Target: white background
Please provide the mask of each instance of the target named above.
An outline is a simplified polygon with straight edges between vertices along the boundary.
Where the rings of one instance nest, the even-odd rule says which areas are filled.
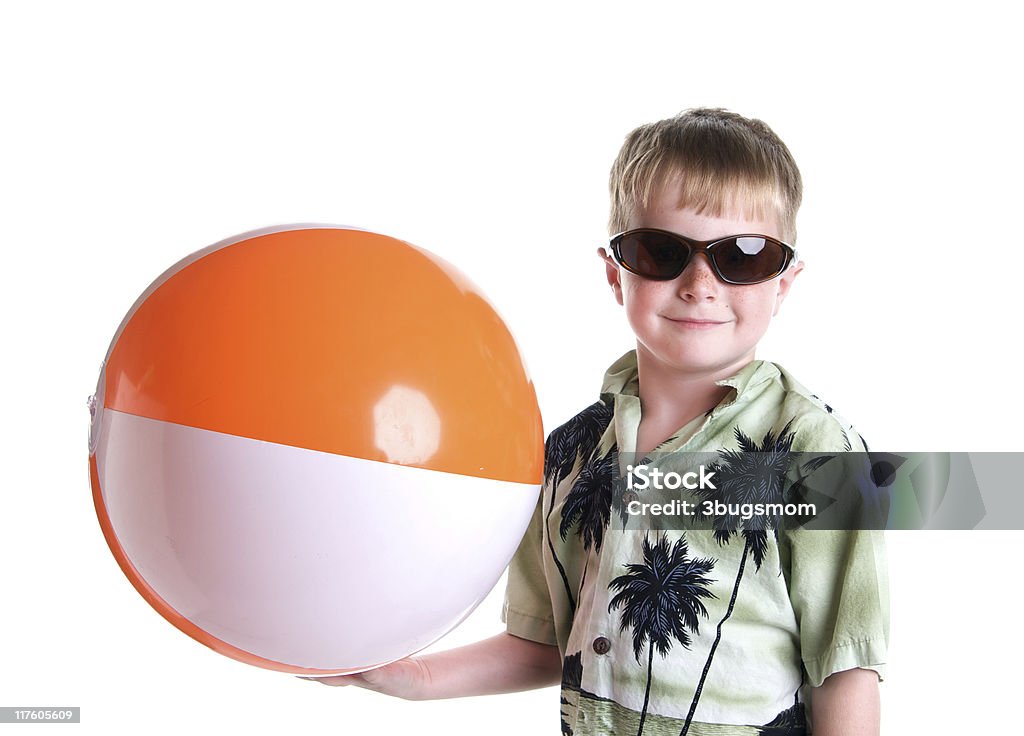
[[[333,689],[236,663],[211,652],[168,625],[132,590],[107,549],[96,521],[87,480],[86,405],[110,339],[126,310],[152,279],[184,255],[230,235],[266,225],[304,221],[352,224],[404,238],[443,255],[482,286],[515,332],[534,377],[548,431],[594,399],[605,367],[632,344],[594,252],[605,236],[607,169],[626,132],[637,125],[697,105],[723,106],[765,120],[788,142],[806,178],[799,241],[807,266],[758,356],[778,360],[856,424],[874,447],[895,450],[1021,450],[1018,364],[1021,276],[1019,39],[1002,3],[828,3],[516,3],[182,3],[6,3],[0,15],[0,167],[3,461],[0,521],[0,706],[82,706],[82,727],[88,733],[212,731],[216,727],[314,733],[558,733],[558,691],[412,704],[354,689]],[[1020,655],[1018,561],[1021,533],[907,533],[891,536],[892,636],[890,675],[883,688],[884,733],[1003,730],[1018,717],[1014,702]],[[502,586],[442,647],[495,634]]]

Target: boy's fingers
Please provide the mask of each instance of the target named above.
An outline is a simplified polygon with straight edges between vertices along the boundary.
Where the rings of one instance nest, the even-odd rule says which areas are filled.
[[[314,677],[298,676],[298,679],[308,680],[321,683],[326,685],[338,687],[359,684],[363,678],[358,674],[346,675],[323,677]]]
[[[357,685],[374,689],[385,679],[379,668],[375,669],[353,674],[322,677],[309,677],[299,676],[299,679],[304,679],[319,682],[326,685],[335,686],[342,686]]]

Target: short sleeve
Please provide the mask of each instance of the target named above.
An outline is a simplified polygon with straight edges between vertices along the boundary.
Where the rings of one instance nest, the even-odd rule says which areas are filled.
[[[883,680],[889,633],[889,603],[887,566],[884,532],[880,530],[832,530],[796,529],[785,532],[783,555],[787,563],[790,598],[799,629],[801,655],[811,687],[819,687],[830,674],[859,667],[874,670]]]
[[[551,600],[543,568],[543,521],[542,494],[523,538],[509,566],[507,584],[501,619],[506,623],[506,631],[518,637],[545,644],[553,645],[557,644]]]
[[[798,627],[801,657],[810,687],[819,687],[830,674],[856,668],[872,669],[884,679],[889,637],[889,581],[884,531],[885,507],[870,474],[865,442],[849,423],[817,399],[809,406],[805,397],[792,393],[787,415],[800,417],[794,424],[797,439],[793,446],[795,464],[790,468],[799,484],[799,493],[793,500],[814,503],[818,513],[803,526],[784,525],[779,532],[779,551]]]

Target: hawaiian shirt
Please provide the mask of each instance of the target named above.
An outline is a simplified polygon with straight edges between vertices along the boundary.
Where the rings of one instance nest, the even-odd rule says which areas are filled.
[[[792,525],[739,524],[723,528],[625,523],[624,506],[643,497],[621,486],[626,458],[634,457],[640,410],[635,350],[615,362],[606,374],[600,400],[549,435],[545,449],[545,483],[536,511],[510,567],[503,616],[510,634],[559,647],[562,657],[561,710],[562,734],[766,734],[794,736],[807,733],[811,693],[829,674],[862,666],[883,676],[889,625],[887,568],[883,532],[870,530],[821,530]],[[754,361],[720,384],[733,389],[718,406],[682,429],[652,453],[712,453],[720,478],[731,468],[786,452],[838,453],[868,450],[861,437],[833,410],[772,362]]]

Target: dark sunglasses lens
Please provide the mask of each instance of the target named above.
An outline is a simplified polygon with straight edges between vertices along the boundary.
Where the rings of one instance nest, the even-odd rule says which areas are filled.
[[[630,270],[642,276],[653,279],[672,279],[679,274],[689,257],[689,248],[683,243],[666,234],[651,232],[640,232],[625,235],[618,243],[619,253],[623,264]]]
[[[755,283],[769,279],[781,272],[786,262],[787,253],[781,244],[764,238],[748,236],[735,238],[719,243],[712,249],[714,261],[722,276],[734,283]]]

